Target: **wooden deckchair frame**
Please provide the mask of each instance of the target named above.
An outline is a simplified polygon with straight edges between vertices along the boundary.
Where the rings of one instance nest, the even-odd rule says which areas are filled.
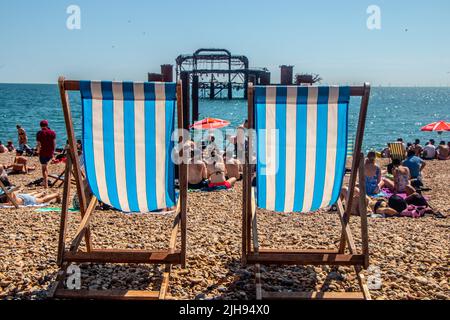
[[[11,196],[11,192],[12,193],[18,188],[14,187],[9,189],[5,186],[1,180],[0,181],[0,189],[2,189],[5,195],[13,205],[16,209],[20,207],[19,206],[14,197]]]
[[[62,203],[57,263],[60,268],[55,283],[49,292],[49,297],[62,298],[106,299],[113,300],[151,300],[167,298],[170,272],[173,264],[180,264],[184,269],[186,265],[186,221],[187,199],[187,168],[185,163],[179,164],[179,177],[180,193],[177,205],[176,214],[171,233],[168,250],[133,250],[97,249],[93,246],[89,224],[98,201],[95,196],[91,195],[89,203],[87,202],[88,196],[84,189],[83,176],[77,151],[69,100],[67,91],[80,91],[80,81],[70,81],[60,77],[58,81],[69,143],[69,148],[65,171],[64,188]],[[72,290],[64,289],[64,281],[67,269],[71,263],[128,263],[151,264],[165,264],[161,286],[159,291],[111,290]],[[81,221],[70,247],[66,248],[65,244],[68,220],[68,210],[70,199],[71,174],[74,175],[76,190],[80,203]],[[177,106],[178,128],[184,128],[183,115],[182,90],[181,83],[177,82]],[[177,231],[181,231],[181,248],[176,250]],[[81,243],[84,238],[86,250],[79,249]]]
[[[253,150],[252,146],[253,142],[252,130],[249,131],[249,146],[246,150],[244,169],[243,192],[242,229],[242,263],[255,265],[256,281],[256,299],[263,299],[338,299],[370,299],[370,294],[363,275],[361,273],[362,268],[369,268],[369,243],[365,193],[364,170],[364,156],[361,151],[370,93],[370,85],[366,83],[362,86],[350,88],[350,95],[362,97],[361,102],[358,125],[353,153],[353,158],[345,209],[341,200],[337,202],[337,210],[342,227],[340,241],[338,250],[292,250],[264,249],[259,247],[258,236],[256,206],[252,184],[252,176],[255,171],[255,165],[250,164],[249,150]],[[262,290],[260,264],[275,265],[315,265],[354,266],[361,292],[266,292]],[[361,225],[362,253],[357,252],[349,224],[358,171],[360,194],[359,201]],[[254,89],[253,84],[249,84],[248,93],[248,125],[251,130],[255,128],[254,116],[255,112]],[[348,253],[345,251],[348,245]]]

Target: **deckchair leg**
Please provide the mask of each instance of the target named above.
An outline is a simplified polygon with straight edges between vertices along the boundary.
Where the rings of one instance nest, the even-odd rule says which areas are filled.
[[[65,250],[65,242],[67,226],[68,214],[68,206],[70,195],[70,175],[72,164],[69,157],[66,163],[65,174],[68,179],[64,181],[64,189],[62,203],[61,218],[60,225],[59,242],[58,247],[57,262],[58,266],[61,266],[63,262],[63,258]]]
[[[170,278],[170,274],[172,269],[172,264],[166,264],[165,266],[165,270],[163,274],[163,278],[159,294],[159,299],[162,300],[166,299],[167,292],[169,285]],[[169,250],[172,252],[174,251],[176,244],[177,235],[181,220],[181,213],[179,213],[175,219],[174,222],[172,230],[171,235],[169,246]]]

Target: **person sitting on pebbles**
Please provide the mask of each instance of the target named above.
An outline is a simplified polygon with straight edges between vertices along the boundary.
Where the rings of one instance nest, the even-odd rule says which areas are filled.
[[[191,156],[188,162],[188,185],[189,189],[201,189],[207,187],[208,183],[207,178],[207,171],[206,164],[202,161],[201,157],[202,153],[199,149],[195,149],[190,152]]]
[[[37,168],[34,166],[28,166],[27,163],[28,162],[27,158],[23,156],[23,151],[21,150],[16,150],[16,155],[13,164],[9,165],[7,169],[11,169],[11,173],[16,174],[20,174],[25,173],[26,175],[29,171],[33,171]]]
[[[46,195],[46,192],[34,192],[29,194],[23,193],[13,192],[9,194],[16,202],[18,205],[29,206],[35,206],[41,204],[51,203],[54,202],[58,203],[61,201],[59,193],[54,193]],[[5,203],[4,201],[3,205],[12,206],[12,204],[7,197]]]
[[[408,167],[402,165],[400,159],[394,159],[392,163],[393,165],[393,181],[384,177],[382,181],[382,186],[386,187],[395,194],[398,193],[405,193],[408,195],[414,194],[416,190],[413,187],[410,182],[410,172]]]
[[[229,151],[224,154],[224,160],[227,174],[227,178],[234,178],[238,181],[242,179],[242,165],[240,161],[238,159],[234,158],[233,153],[232,151]]]
[[[233,178],[226,179],[226,168],[224,163],[222,162],[215,162],[214,165],[214,171],[209,177],[209,182],[210,180],[208,187],[211,188],[220,187],[224,187],[227,189],[231,189],[234,185],[236,183],[237,179],[233,177]]]

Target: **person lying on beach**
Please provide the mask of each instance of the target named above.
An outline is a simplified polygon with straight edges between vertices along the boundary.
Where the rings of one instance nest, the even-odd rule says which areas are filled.
[[[233,157],[233,151],[229,151],[224,154],[224,160],[227,174],[227,178],[236,178],[237,180],[241,180],[242,178],[242,173],[243,171],[241,162]]]
[[[449,160],[450,158],[450,150],[448,145],[446,145],[445,141],[441,141],[437,149],[437,159],[440,160]]]
[[[16,155],[13,164],[12,164],[7,168],[11,169],[11,173],[16,174],[26,174],[30,171],[32,171],[36,169],[36,167],[34,166],[28,166],[27,163],[28,162],[27,158],[23,156],[23,151],[21,150],[16,150]]]
[[[227,189],[231,189],[237,181],[236,178],[232,178],[226,179],[226,168],[224,163],[222,162],[215,162],[214,165],[214,171],[209,177],[209,181],[210,181],[208,186],[209,188],[220,187],[226,187]]]
[[[365,181],[366,193],[370,196],[375,195],[379,193],[381,189],[380,184],[382,182],[381,175],[381,170],[379,166],[375,163],[376,158],[376,154],[373,150],[367,154],[367,157],[364,168],[365,174]]]
[[[385,186],[395,194],[398,193],[405,193],[408,195],[415,193],[415,189],[412,186],[410,182],[410,172],[408,168],[402,165],[400,159],[393,159],[393,176],[394,180],[386,179],[388,178],[383,178],[382,182],[381,187]]]
[[[205,164],[201,158],[201,152],[198,148],[191,151],[191,157],[188,162],[188,189],[201,189],[207,187],[208,183],[207,178],[207,169]]]
[[[59,193],[54,193],[47,195],[43,192],[36,192],[28,194],[24,193],[13,192],[9,194],[17,203],[18,205],[29,206],[35,206],[41,204],[51,203],[54,202],[59,203],[61,199]],[[3,205],[12,206],[13,204],[7,200],[7,202],[4,202]]]

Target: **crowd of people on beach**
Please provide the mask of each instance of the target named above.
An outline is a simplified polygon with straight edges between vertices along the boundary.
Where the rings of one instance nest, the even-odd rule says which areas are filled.
[[[450,160],[450,142],[441,141],[439,146],[435,146],[435,142],[432,138],[423,148],[417,138],[414,143],[404,143],[402,138],[396,140],[404,145],[405,157],[403,161],[397,158],[393,158],[386,168],[382,169],[377,163],[377,153],[371,150],[367,155],[365,162],[365,184],[367,211],[371,212],[376,216],[390,217],[395,216],[422,217],[426,214],[442,215],[438,212],[434,212],[429,203],[421,192],[430,190],[424,186],[423,179],[423,172],[426,167],[426,160]],[[358,201],[354,201],[354,206],[353,210],[357,215],[361,212]],[[390,157],[390,150],[387,148],[378,154],[382,157]],[[345,186],[341,195],[342,199],[346,198],[348,190]],[[359,197],[359,189],[356,190],[355,198]]]
[[[405,143],[402,138],[398,138],[396,142],[402,143],[406,152],[413,151],[416,156],[425,160],[435,160],[433,159],[442,160],[450,160],[450,141],[445,142],[443,139],[437,146],[434,139],[430,139],[423,147],[421,144],[420,139],[415,139],[414,143],[411,142]],[[390,156],[390,151],[389,146],[382,151],[382,156],[389,158]]]
[[[243,166],[242,165],[242,153],[245,147],[245,130],[247,127],[247,120],[236,129],[236,136],[228,137],[230,142],[235,147],[231,150],[222,150],[216,143],[215,135],[209,135],[207,141],[198,143],[190,140],[184,145],[184,152],[189,155],[188,164],[188,187],[192,190],[199,190],[208,191],[224,189],[231,189],[237,181],[242,179]]]
[[[405,152],[403,161],[393,157],[391,163],[382,169],[377,163],[377,158],[391,156],[389,147],[378,153],[374,151],[369,152],[365,161],[365,191],[367,195],[367,209],[375,214],[387,216],[406,215],[410,211],[422,212],[419,216],[431,209],[422,192],[428,190],[423,185],[422,173],[426,166],[426,160],[450,160],[450,142],[441,141],[438,146],[432,138],[423,147],[417,138],[414,143],[404,143],[400,137],[397,142],[403,144]],[[183,154],[187,157],[188,169],[188,188],[192,190],[213,191],[233,188],[236,182],[242,179],[243,169],[243,154],[247,144],[245,134],[247,127],[247,121],[237,127],[236,136],[226,137],[234,148],[219,148],[214,135],[210,134],[206,140],[197,142],[189,139],[183,146]],[[37,168],[28,164],[28,156],[38,156],[41,167],[42,177],[39,182],[44,189],[48,189],[48,166],[50,162],[56,163],[64,160],[66,156],[67,145],[56,154],[56,133],[49,128],[48,120],[41,120],[40,125],[41,129],[36,135],[36,148],[30,148],[27,133],[20,125],[16,125],[18,137],[18,145],[16,149],[11,140],[4,146],[0,140],[0,153],[16,153],[12,163],[0,165],[0,181],[6,187],[11,186],[7,174],[25,174]],[[58,197],[57,193],[49,195],[45,193],[25,194],[16,192],[12,195],[19,204],[28,205],[38,204]],[[360,213],[359,202],[354,200],[352,213]],[[340,196],[345,200],[348,192],[347,187],[344,187]],[[82,152],[81,140],[77,140],[78,154]],[[4,196],[0,196],[0,203],[9,201]],[[358,187],[354,196],[358,197],[360,192]]]
[[[0,153],[16,153],[13,162],[8,164],[0,164],[0,181],[2,187],[9,188],[13,187],[8,178],[8,174],[26,174],[31,171],[36,170],[36,167],[28,164],[28,160],[26,156],[38,156],[41,167],[42,175],[42,180],[41,185],[48,190],[48,164],[54,158],[56,146],[56,133],[50,129],[47,119],[40,122],[40,129],[36,134],[36,148],[30,148],[28,136],[26,130],[19,125],[16,126],[18,135],[18,144],[17,149],[10,140],[5,147],[0,140]],[[1,189],[0,200],[1,205],[12,205],[11,201],[15,202],[19,205],[30,206],[42,204],[60,198],[58,193],[37,192],[28,194],[15,191],[8,194],[8,197]]]

